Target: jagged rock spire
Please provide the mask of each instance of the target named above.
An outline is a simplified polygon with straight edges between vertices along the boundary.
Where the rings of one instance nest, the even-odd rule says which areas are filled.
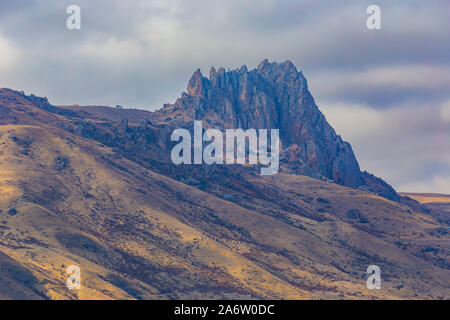
[[[359,166],[350,145],[341,139],[327,121],[316,105],[312,96],[309,92],[306,79],[290,60],[282,63],[270,62],[266,59],[260,63],[256,69],[248,70],[245,65],[238,69],[226,72],[222,67],[217,70],[212,66],[209,73],[210,79],[203,76],[200,69],[196,70],[189,81],[187,90],[190,97],[183,96],[176,104],[192,111],[197,120],[203,120],[220,125],[224,128],[280,129],[280,133],[283,149],[293,145],[298,147],[299,160],[304,168],[304,172],[314,171],[325,177],[347,186],[356,187],[364,183],[361,174]]]

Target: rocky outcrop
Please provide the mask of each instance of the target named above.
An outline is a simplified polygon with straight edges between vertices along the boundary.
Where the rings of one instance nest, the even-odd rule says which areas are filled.
[[[249,71],[246,66],[227,72],[222,68],[211,68],[209,79],[203,76],[200,70],[196,71],[188,83],[187,92],[173,105],[165,106],[173,112],[186,111],[191,118],[206,121],[210,126],[228,128],[279,129],[283,149],[295,149],[298,159],[289,158],[291,164],[297,160],[301,161],[301,171],[313,176],[320,175],[334,181],[339,184],[351,187],[357,187],[364,184],[358,163],[350,145],[341,138],[328,123],[316,105],[313,98],[308,89],[307,81],[301,72],[289,61],[282,63],[270,63],[265,59],[257,68]]]
[[[282,63],[270,62],[266,58],[254,70],[248,70],[245,65],[238,69],[227,71],[223,68],[216,69],[211,67],[208,78],[201,73],[200,69],[196,70],[188,83],[187,89],[174,104],[168,104],[154,115],[167,117],[167,126],[184,125],[193,120],[202,120],[205,127],[255,129],[279,129],[282,147],[281,160],[287,171],[324,180],[330,180],[338,184],[371,192],[386,198],[418,208],[419,204],[415,201],[401,196],[388,184],[380,178],[366,172],[361,171],[350,144],[342,139],[330,125],[315,103],[314,99],[308,89],[307,81],[302,72],[298,71],[292,62],[288,61]],[[185,120],[171,121],[176,118]]]

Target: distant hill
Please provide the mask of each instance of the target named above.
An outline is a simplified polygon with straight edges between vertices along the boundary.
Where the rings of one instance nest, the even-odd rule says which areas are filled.
[[[432,215],[438,219],[438,221],[443,222],[450,226],[450,195],[446,194],[428,193],[401,193],[402,195],[413,199],[421,203],[428,211]]]

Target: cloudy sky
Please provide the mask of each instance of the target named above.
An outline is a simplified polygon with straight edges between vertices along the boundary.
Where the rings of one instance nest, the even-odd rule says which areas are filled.
[[[206,75],[210,66],[233,68],[246,64],[250,69],[265,58],[278,61],[291,60],[308,79],[310,89],[319,107],[339,134],[351,143],[362,168],[382,177],[400,191],[433,192],[450,193],[450,0],[428,0],[369,1],[275,0],[36,0],[8,1],[0,0],[0,87],[7,87],[47,97],[54,104],[94,104],[155,109],[167,102],[173,102],[185,88],[190,75],[200,66]],[[81,30],[67,30],[66,25],[66,9],[71,3],[81,7]],[[367,30],[367,6],[377,4],[381,9],[381,30]]]

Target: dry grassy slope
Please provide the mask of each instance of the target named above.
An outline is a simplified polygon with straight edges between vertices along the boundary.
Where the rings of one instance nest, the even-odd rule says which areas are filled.
[[[402,194],[416,200],[422,204],[430,211],[430,215],[436,218],[436,220],[446,225],[448,230],[448,226],[450,226],[450,195],[446,194],[426,193],[404,193]],[[450,233],[450,230],[447,231]]]
[[[448,252],[448,238],[430,235],[430,231],[442,226],[431,217],[410,211],[405,207],[370,194],[300,176],[278,174],[272,177],[246,177],[266,190],[280,190],[285,196],[284,201],[292,203],[303,210],[320,214],[325,219],[321,221],[290,211],[279,210],[278,203],[269,199],[251,198],[245,203],[227,201],[153,172],[123,158],[118,159],[110,149],[92,141],[75,136],[55,125],[66,120],[58,117],[46,119],[42,110],[29,106],[27,111],[45,118],[38,121],[31,117],[27,122],[35,125],[0,125],[0,294],[0,298],[108,299],[121,298],[144,298],[148,299],[185,298],[394,298],[417,297],[449,298],[450,272],[436,266],[428,255],[439,256]],[[378,264],[382,269],[383,290],[369,291],[365,285],[365,270],[369,264]],[[75,292],[65,289],[66,267],[72,264],[80,265],[82,272],[82,290]],[[421,253],[424,243],[439,246],[439,253]],[[359,209],[360,217],[348,216],[348,210]],[[279,211],[277,215],[272,215],[271,206]],[[17,211],[15,215],[8,214],[12,207]],[[16,114],[13,107],[9,115]]]
[[[59,108],[70,111],[76,113],[80,113],[84,118],[88,118],[94,120],[107,120],[119,122],[125,119],[129,122],[130,125],[134,124],[139,125],[147,119],[151,120],[154,116],[154,113],[145,110],[133,109],[120,109],[104,106],[85,106],[81,107],[76,105],[72,105],[70,106],[59,106]]]
[[[412,198],[424,204],[435,203],[442,203],[442,204],[446,203],[450,203],[450,195],[446,194],[428,193],[403,193],[401,194]]]

